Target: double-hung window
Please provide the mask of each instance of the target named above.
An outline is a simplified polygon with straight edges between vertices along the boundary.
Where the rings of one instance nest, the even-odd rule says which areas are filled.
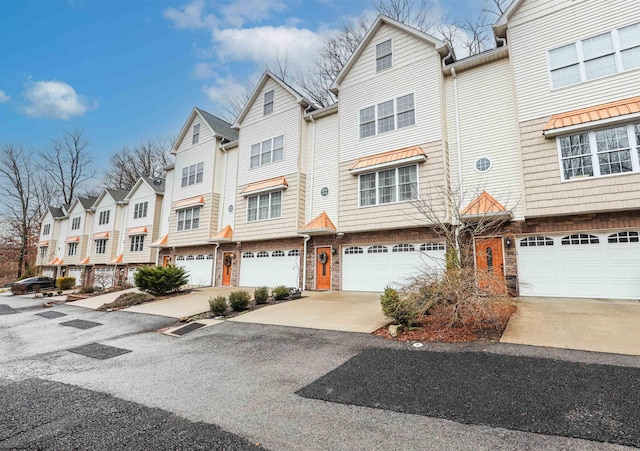
[[[197,144],[199,141],[200,128],[200,124],[196,124],[193,126],[192,143],[193,144]]]
[[[417,165],[411,165],[402,167],[389,169],[367,174],[363,174],[359,176],[359,195],[361,207],[368,206],[408,201],[418,199]]]
[[[198,207],[183,209],[177,212],[178,217],[177,222],[177,231],[190,230],[199,228],[199,223],[200,207]]]
[[[284,136],[282,135],[277,137],[263,141],[260,143],[253,144],[251,147],[250,168],[253,168],[279,161],[282,161],[284,156],[283,149],[284,151]]]
[[[39,255],[41,259],[47,258],[46,257],[48,253],[48,248],[47,246],[43,246],[39,248]]]
[[[390,39],[388,40],[376,45],[376,71],[379,72],[392,66],[392,40]]]
[[[640,124],[624,125],[611,128],[584,132],[572,135],[559,137],[558,142],[560,156],[562,177],[564,181],[574,179],[636,172],[640,172],[640,162],[639,158],[640,146]]]
[[[80,217],[76,217],[72,219],[72,225],[71,229],[74,230],[80,229],[81,219]]]
[[[272,113],[273,112],[274,104],[274,90],[272,90],[265,93],[264,96],[263,115],[266,116]]]
[[[106,244],[107,240],[105,239],[99,239],[101,240],[96,240],[95,245],[96,245],[95,252],[97,254],[105,254],[106,252]]]
[[[133,252],[139,252],[143,251],[144,245],[144,235],[137,235],[135,236],[131,236],[130,239],[130,251]]]
[[[370,136],[410,126],[415,125],[415,110],[414,95],[413,93],[390,100],[382,102],[374,106],[364,108],[359,111],[359,133],[361,139]]]
[[[110,210],[108,210],[100,212],[99,217],[99,225],[108,224],[109,222],[110,214]]]
[[[205,163],[201,162],[196,164],[188,166],[183,168],[182,173],[181,183],[181,187],[189,186],[203,181],[204,164]]]
[[[43,226],[43,230],[42,234],[45,235],[49,235],[51,227],[51,224],[46,224]]]
[[[134,219],[141,218],[143,218],[147,216],[148,205],[148,201],[144,201],[146,202],[136,203],[134,206]]]
[[[548,54],[549,70],[552,88],[559,88],[633,69],[640,68],[640,22],[628,26],[549,50]]]
[[[73,242],[68,244],[68,256],[75,256],[77,253],[78,242]]]
[[[254,196],[248,197],[247,220],[249,222],[263,220],[280,218],[282,211],[282,191],[275,191],[270,193],[266,193]]]

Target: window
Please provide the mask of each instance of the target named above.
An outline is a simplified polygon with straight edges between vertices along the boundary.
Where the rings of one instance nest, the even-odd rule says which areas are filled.
[[[199,141],[200,124],[194,124],[193,129],[192,140],[192,144],[197,144]]]
[[[256,258],[264,258],[269,257],[269,253],[265,251],[261,251],[256,254]]]
[[[327,187],[322,187],[320,191],[320,196],[324,198],[326,198],[329,194],[329,188]]]
[[[43,235],[49,235],[51,226],[51,224],[45,224],[43,227]]]
[[[201,254],[200,254],[195,257],[196,262],[197,261],[200,261],[205,260],[205,255]]]
[[[39,255],[41,259],[43,259],[47,256],[48,252],[48,247],[46,246],[44,246],[39,248]]]
[[[202,162],[183,168],[182,172],[181,187],[189,186],[203,181],[203,176],[204,164],[205,163]]]
[[[394,245],[391,251],[395,253],[400,252],[413,252],[415,251],[415,247],[413,245],[409,244],[397,244],[399,245]]]
[[[614,234],[608,236],[608,243],[636,243],[640,242],[640,236],[638,232],[632,232],[621,232]]]
[[[386,246],[380,245],[373,245],[375,246],[371,246],[367,249],[367,253],[373,254],[376,253],[386,253],[388,252],[388,248]]]
[[[543,236],[531,236],[520,240],[520,247],[534,247],[549,246],[553,246],[554,242],[552,238]]]
[[[107,240],[102,239],[100,240],[96,240],[96,244],[95,253],[98,254],[105,254],[106,252],[106,244]]]
[[[72,243],[69,243],[68,246],[68,250],[67,255],[70,256],[74,256],[78,253],[77,252],[78,243],[76,242]]]
[[[491,160],[485,157],[482,157],[477,160],[475,164],[475,167],[478,172],[486,172],[490,170],[491,168]]]
[[[143,203],[139,203],[135,204],[134,209],[134,219],[141,218],[143,218],[147,216],[148,204],[148,202],[141,202]]]
[[[640,125],[625,125],[618,127],[582,133],[558,138],[558,142],[560,153],[562,177],[564,181],[579,178],[619,174],[634,172],[640,172],[639,151]],[[637,151],[631,151],[635,147]]]
[[[177,258],[176,256],[176,261],[184,261],[185,259],[185,257],[183,256],[178,256]]]
[[[382,204],[384,204],[414,200],[418,198],[417,173],[417,165],[412,165],[373,173],[360,175],[359,181],[360,197],[360,207]]]
[[[178,231],[197,229],[199,228],[199,221],[200,207],[195,207],[193,208],[184,209],[178,211],[177,230]]]
[[[380,103],[376,105],[361,109],[359,113],[359,124],[360,138],[363,138],[405,127],[415,125],[415,113],[414,94],[410,94]]]
[[[254,258],[254,253],[252,252],[247,252],[243,253],[243,258]]]
[[[283,156],[284,136],[282,135],[277,137],[263,141],[262,143],[256,143],[251,146],[250,164],[250,168],[253,168],[283,160]]]
[[[285,256],[285,252],[283,251],[273,251],[272,253],[272,257],[283,257]]]
[[[549,70],[552,88],[559,88],[633,69],[640,68],[640,23],[632,25],[615,30],[553,49],[548,52]]]
[[[376,72],[378,72],[388,68],[392,66],[392,40],[390,39],[388,40],[376,45]]]
[[[264,96],[263,115],[265,116],[270,114],[273,112],[274,102],[274,90],[265,93]]]
[[[138,236],[134,236],[130,237],[130,251],[133,252],[138,252],[143,251],[144,243],[144,235],[136,235]]]
[[[81,220],[80,216],[72,219],[72,225],[71,229],[74,230],[76,230],[80,228]]]
[[[110,214],[110,210],[108,210],[100,212],[99,217],[99,225],[108,224],[109,222]]]
[[[422,244],[420,247],[420,251],[424,252],[425,251],[438,251],[445,250],[445,244],[441,242],[427,242],[429,243]]]
[[[300,251],[298,250],[291,250],[288,252],[288,256],[300,256]]]
[[[353,246],[345,249],[344,252],[345,255],[356,254],[363,254],[363,250],[361,247]]]
[[[186,261],[193,261],[195,260],[195,256],[191,255],[187,255],[189,256],[186,256]]]
[[[563,245],[571,245],[592,244],[599,244],[599,238],[593,235],[581,234],[575,234],[562,238],[561,243]]]
[[[262,194],[257,196],[253,196],[248,198],[247,222],[271,219],[280,218],[281,214],[282,193],[280,190],[275,192]]]

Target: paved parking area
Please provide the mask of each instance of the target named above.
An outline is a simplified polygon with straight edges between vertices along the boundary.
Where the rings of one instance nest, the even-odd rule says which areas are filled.
[[[525,297],[518,302],[517,311],[510,321],[502,337],[500,342],[528,345],[632,355],[640,356],[640,301]]]

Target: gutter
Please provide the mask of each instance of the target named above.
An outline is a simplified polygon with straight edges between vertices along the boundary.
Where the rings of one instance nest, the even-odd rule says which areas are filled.
[[[213,286],[216,286],[217,277],[217,261],[218,249],[220,245],[220,243],[216,243],[215,246],[214,254],[213,269]]]
[[[302,284],[301,291],[305,291],[306,286],[307,264],[307,244],[311,237],[310,235],[301,235],[304,237],[303,250],[303,279]]]

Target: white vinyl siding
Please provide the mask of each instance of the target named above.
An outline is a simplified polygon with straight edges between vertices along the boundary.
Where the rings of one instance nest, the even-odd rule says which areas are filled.
[[[305,223],[310,221],[321,213],[325,211],[338,228],[338,205],[340,189],[338,184],[339,174],[339,137],[337,132],[338,128],[338,114],[333,114],[308,123],[309,150],[307,156],[307,164],[309,177],[307,182]],[[328,194],[325,198],[320,194],[323,188],[328,188]]]

